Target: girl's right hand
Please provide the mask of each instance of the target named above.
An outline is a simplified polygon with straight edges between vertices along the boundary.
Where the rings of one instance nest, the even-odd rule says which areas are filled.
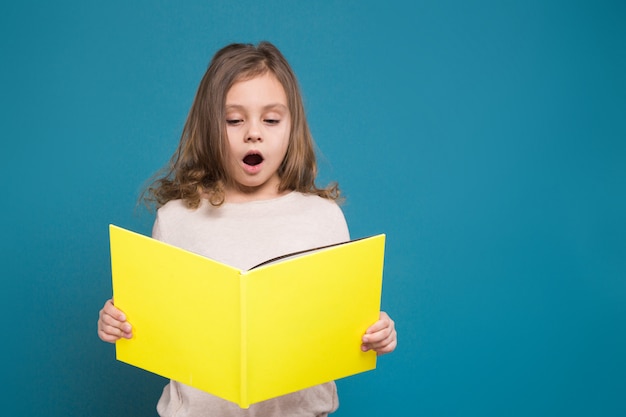
[[[114,306],[112,298],[105,302],[104,307],[100,310],[98,324],[98,335],[100,339],[106,342],[113,343],[121,338],[132,339],[132,326],[126,320],[125,314]]]

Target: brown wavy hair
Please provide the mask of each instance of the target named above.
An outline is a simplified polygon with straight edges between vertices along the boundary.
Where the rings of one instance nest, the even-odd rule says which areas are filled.
[[[286,155],[278,171],[280,179],[279,192],[293,190],[335,200],[339,198],[338,184],[334,183],[319,189],[316,184],[317,167],[313,139],[307,122],[302,98],[296,76],[281,52],[271,43],[264,41],[257,45],[236,43],[225,46],[214,55],[200,83],[183,129],[178,147],[165,167],[155,175],[154,179],[141,196],[147,204],[159,207],[174,199],[182,199],[189,208],[197,208],[205,195],[213,206],[220,206],[225,201],[224,186],[228,181],[225,160],[227,148],[225,105],[227,92],[236,82],[246,80],[271,72],[281,83],[286,93],[291,119],[290,137]]]

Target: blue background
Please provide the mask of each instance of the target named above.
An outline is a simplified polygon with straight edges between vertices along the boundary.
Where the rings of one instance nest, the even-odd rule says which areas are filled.
[[[354,237],[383,232],[388,235],[383,305],[396,321],[399,334],[398,351],[380,359],[377,370],[339,381],[341,404],[337,416],[378,415],[457,416],[626,416],[626,45],[626,3],[619,1],[443,1],[210,2],[206,1],[4,2],[0,9],[2,177],[2,288],[0,299],[3,334],[2,409],[13,416],[151,416],[165,380],[114,360],[114,346],[101,342],[95,333],[98,310],[111,293],[107,227],[110,222],[149,234],[153,215],[135,204],[143,184],[172,154],[197,86],[213,53],[228,42],[270,40],[282,50],[299,76],[312,129],[320,150],[321,183],[338,179],[348,200],[343,208]]]

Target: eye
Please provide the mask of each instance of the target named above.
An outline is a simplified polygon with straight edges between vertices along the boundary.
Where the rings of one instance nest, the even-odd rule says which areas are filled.
[[[236,126],[242,123],[243,121],[242,119],[238,119],[232,118],[226,120],[227,125],[232,126]]]
[[[279,119],[267,118],[269,119],[264,119],[264,122],[271,125],[276,125],[280,123],[280,121]]]

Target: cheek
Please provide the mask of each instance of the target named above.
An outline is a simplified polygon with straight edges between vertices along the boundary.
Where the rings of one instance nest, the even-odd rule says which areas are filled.
[[[237,136],[232,132],[227,132],[227,135],[225,139],[225,147],[226,157],[229,159],[239,151],[241,146],[240,141],[237,140]]]
[[[282,156],[281,160],[282,159],[284,159],[287,153],[287,151],[289,147],[290,139],[288,134],[287,136],[281,144],[279,151]]]
[[[236,170],[238,166],[238,161],[235,155],[236,155],[235,148],[231,146],[230,142],[227,142],[227,146],[225,147],[225,151],[223,157],[223,166],[225,170],[228,175],[232,175]]]
[[[231,129],[226,129],[225,134],[225,138],[224,140],[226,144],[228,149],[232,149],[234,145],[236,142],[236,137],[235,132]]]
[[[286,153],[287,148],[288,148],[291,141],[291,134],[292,134],[290,125],[288,126],[287,126],[283,135],[283,142],[282,147],[285,153]]]

